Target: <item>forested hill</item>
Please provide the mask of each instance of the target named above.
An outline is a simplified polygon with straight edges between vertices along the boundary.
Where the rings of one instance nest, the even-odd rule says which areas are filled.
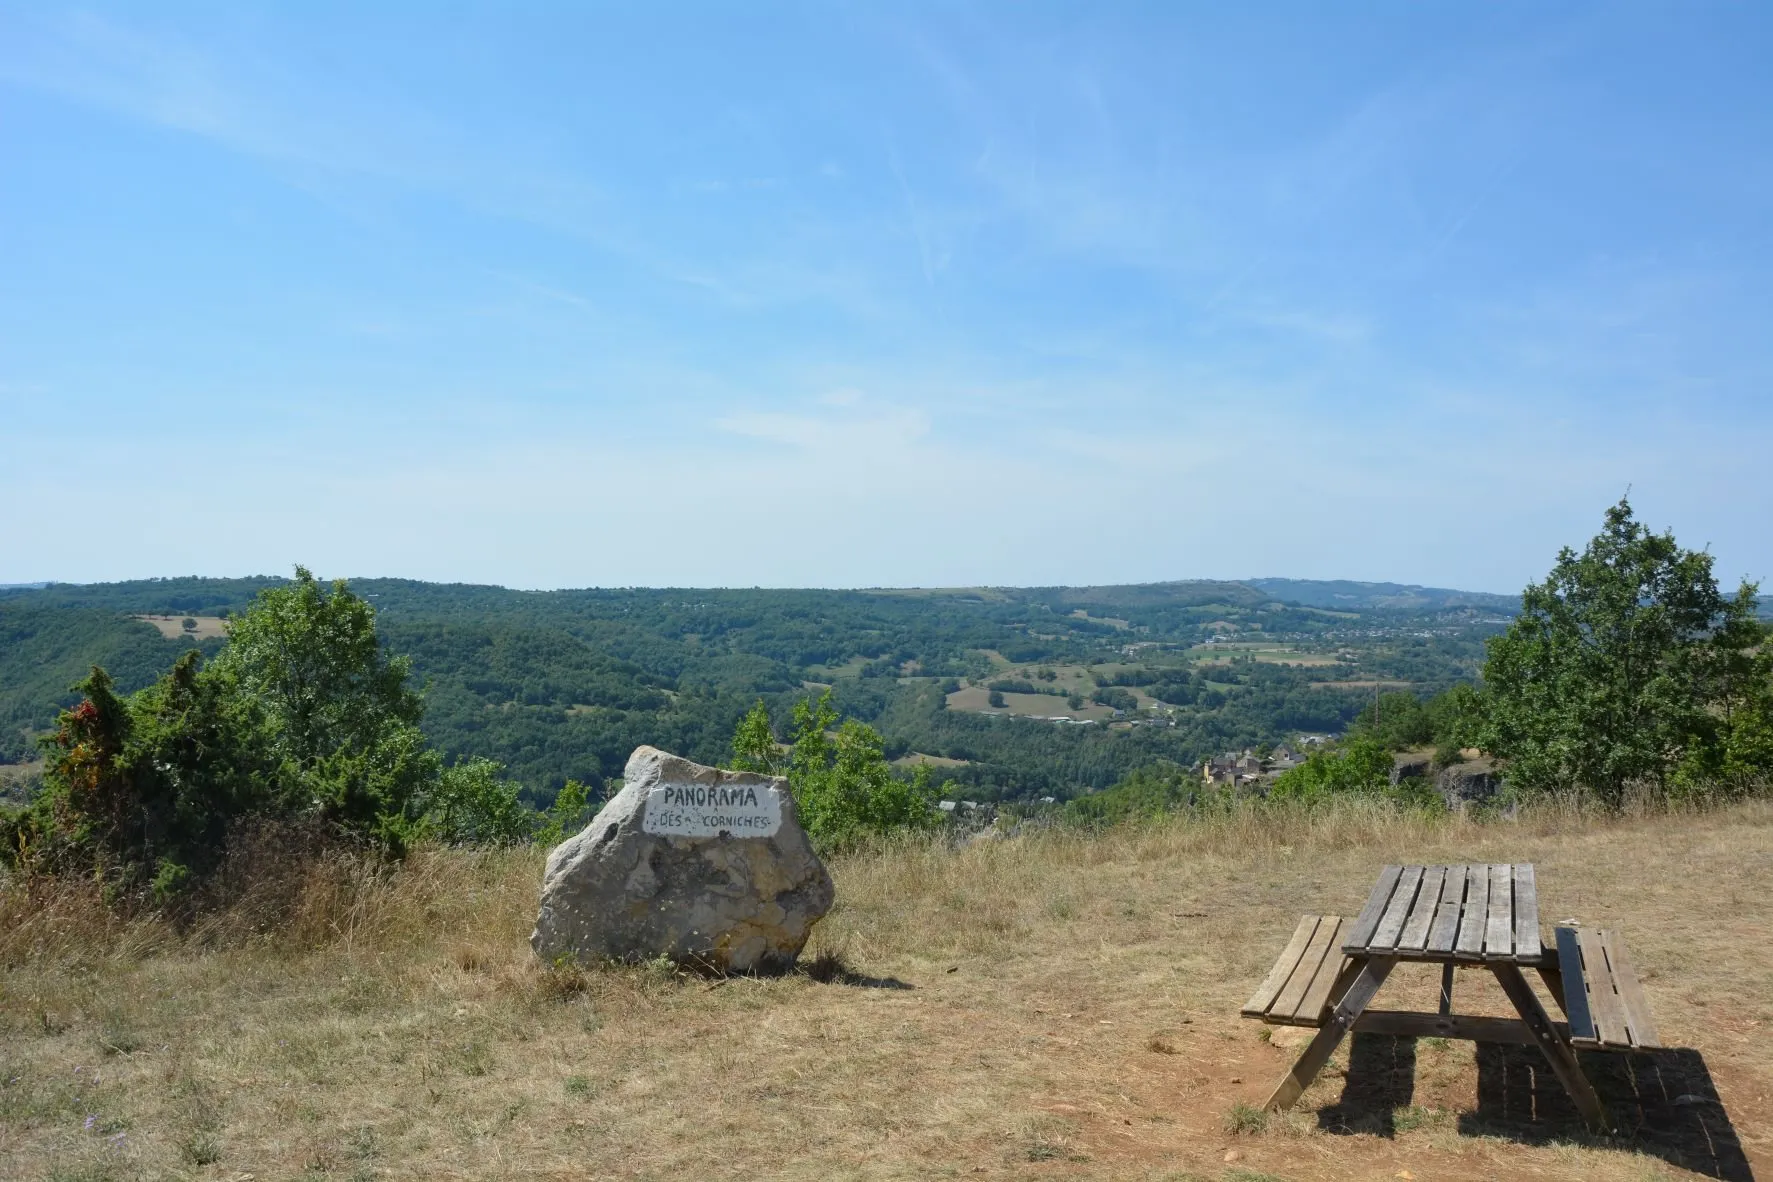
[[[492,587],[366,578],[350,585],[376,607],[385,646],[410,656],[427,695],[426,731],[450,755],[484,755],[502,762],[536,799],[546,801],[569,776],[594,784],[616,774],[633,746],[651,742],[709,762],[723,759],[737,717],[761,696],[781,720],[794,700],[829,686],[839,710],[879,727],[894,758],[931,763],[953,792],[983,797],[1067,796],[1111,783],[1126,771],[1164,758],[1187,764],[1215,751],[1341,728],[1379,687],[1427,693],[1475,676],[1484,638],[1506,624],[1511,598],[1382,584],[1190,581],[1130,586],[913,590],[612,589],[529,592]],[[24,762],[89,664],[106,665],[124,690],[147,684],[187,648],[219,649],[220,620],[281,579],[184,579],[0,589],[0,761]]]

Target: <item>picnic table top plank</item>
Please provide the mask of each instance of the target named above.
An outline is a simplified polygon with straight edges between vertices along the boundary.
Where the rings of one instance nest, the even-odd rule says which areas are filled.
[[[1356,918],[1352,927],[1345,935],[1344,949],[1349,951],[1364,950],[1370,941],[1403,871],[1402,865],[1386,865],[1382,871],[1379,879],[1362,910]]]
[[[1334,952],[1331,942],[1340,931],[1340,923],[1327,921],[1334,917],[1326,917],[1326,921],[1318,923],[1295,970],[1270,1007],[1270,1013],[1283,1014],[1297,1013],[1325,958]]]
[[[1458,957],[1482,959],[1490,884],[1489,867],[1484,864],[1467,865],[1467,885],[1465,901],[1454,951]]]
[[[1577,928],[1576,934],[1584,963],[1588,999],[1597,1038],[1602,1044],[1629,1045],[1630,1035],[1624,1009],[1612,986],[1612,979],[1599,931],[1591,928]]]
[[[1483,951],[1486,959],[1511,959],[1514,953],[1513,892],[1513,868],[1511,864],[1491,864],[1489,868],[1489,889]]]
[[[1514,890],[1514,953],[1517,960],[1527,961],[1539,959],[1543,953],[1536,889],[1536,875],[1533,863],[1514,864],[1513,872]]]
[[[1425,868],[1421,866],[1405,866],[1368,946],[1373,951],[1388,950],[1396,947],[1424,875]]]
[[[1460,864],[1447,867],[1426,950],[1433,952],[1450,954],[1453,950],[1458,931],[1462,904],[1466,885],[1466,865]]]
[[[1244,1016],[1257,1017],[1266,1014],[1294,971],[1320,921],[1318,916],[1308,915],[1301,918],[1282,954],[1251,998],[1245,1004],[1241,1012]]]
[[[1421,883],[1407,920],[1397,942],[1398,948],[1419,951],[1426,948],[1430,929],[1439,905],[1442,887],[1447,869],[1444,865],[1425,867]]]

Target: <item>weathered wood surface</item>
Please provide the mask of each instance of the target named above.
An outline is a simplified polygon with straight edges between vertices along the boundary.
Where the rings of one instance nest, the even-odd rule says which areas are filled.
[[[1622,938],[1615,932],[1603,930],[1601,934],[1616,988],[1625,1013],[1634,1048],[1658,1048],[1662,1046],[1659,1031]]]
[[[1536,873],[1533,864],[1527,863],[1514,865],[1514,949],[1515,959],[1524,963],[1539,959],[1543,953],[1536,889]]]
[[[1408,1011],[1384,1011],[1366,1010],[1351,1027],[1354,1033],[1369,1033],[1405,1037],[1435,1037],[1478,1042],[1523,1045],[1532,1045],[1536,1040],[1520,1018],[1444,1014]],[[1568,1032],[1566,1024],[1553,1022],[1554,1029],[1567,1038]]]
[[[1580,1069],[1568,1038],[1560,1034],[1521,973],[1519,966],[1507,961],[1497,961],[1488,965],[1521,1017],[1523,1022],[1585,1120],[1593,1127],[1605,1128],[1609,1125],[1605,1112],[1595,1091]]]
[[[1427,948],[1429,933],[1439,907],[1442,887],[1447,869],[1444,865],[1425,868],[1415,900],[1397,942],[1398,948],[1413,951],[1422,951]]]
[[[1570,1019],[1571,1042],[1579,1047],[1612,1050],[1656,1049],[1662,1045],[1658,1028],[1624,943],[1615,931],[1559,927],[1556,934],[1566,1013]]]
[[[1261,1017],[1265,1015],[1292,974],[1323,917],[1308,915],[1301,918],[1292,936],[1267,976],[1240,1012],[1246,1017]]]
[[[1485,959],[1512,959],[1514,949],[1513,878],[1513,866],[1509,864],[1494,864],[1489,867],[1489,888],[1483,952]]]
[[[1306,1047],[1294,1065],[1276,1087],[1265,1104],[1266,1110],[1275,1111],[1290,1108],[1310,1085],[1348,1031],[1358,1019],[1396,963],[1395,958],[1377,957],[1363,961],[1357,974],[1336,1004],[1324,1026]]]
[[[1364,951],[1369,944],[1395,889],[1403,870],[1400,865],[1387,865],[1382,871],[1379,879],[1362,910],[1347,934],[1343,951],[1348,952]]]
[[[1436,953],[1450,954],[1453,950],[1459,927],[1467,878],[1467,867],[1463,864],[1446,867],[1440,899],[1425,950]]]
[[[1486,927],[1490,878],[1488,865],[1469,865],[1467,869],[1466,895],[1457,938],[1454,947],[1455,954],[1462,958],[1481,960]]]

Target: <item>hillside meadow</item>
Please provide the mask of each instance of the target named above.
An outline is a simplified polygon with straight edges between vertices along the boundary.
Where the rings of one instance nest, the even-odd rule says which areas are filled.
[[[340,855],[302,857],[273,835],[240,851],[215,888],[228,904],[189,924],[111,917],[88,886],[9,882],[0,891],[0,1175],[9,1178],[848,1178],[1417,1179],[1750,1177],[1773,1166],[1773,805],[1758,801],[1710,811],[1609,818],[1550,808],[1483,823],[1354,803],[1306,815],[1265,809],[1100,832],[1057,830],[952,849],[928,839],[890,844],[834,860],[838,898],[797,973],[778,979],[698,979],[661,964],[577,969],[540,965],[527,946],[544,852],[418,849],[398,869]],[[1259,1105],[1294,1054],[1236,1013],[1305,910],[1354,914],[1385,861],[1534,861],[1547,923],[1568,916],[1626,932],[1671,1053],[1586,1060],[1620,1131],[1591,1137],[1528,1050],[1356,1036],[1292,1113],[1262,1121],[1240,1105]],[[1432,1009],[1434,970],[1400,968],[1378,1005]],[[1457,1000],[1467,1012],[1506,1012],[1493,982],[1461,972]]]

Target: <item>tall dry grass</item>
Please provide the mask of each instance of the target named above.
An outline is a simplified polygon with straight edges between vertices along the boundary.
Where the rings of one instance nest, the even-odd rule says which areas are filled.
[[[539,964],[527,948],[544,853],[418,848],[399,866],[269,833],[240,846],[200,911],[119,915],[88,881],[0,882],[0,1177],[663,1177],[689,1170],[713,1176],[914,1177],[961,1173],[1159,1178],[1190,1170],[1217,1177],[1232,1104],[1259,1100],[1286,1061],[1235,1014],[1302,910],[1353,911],[1385,861],[1536,860],[1550,919],[1566,914],[1625,927],[1669,1035],[1706,1048],[1739,1130],[1773,1129],[1773,1069],[1755,1041],[1717,1033],[1773,1020],[1773,807],[1764,802],[1604,816],[1568,803],[1527,809],[1508,819],[1399,811],[1376,802],[1350,801],[1315,810],[1253,806],[1090,832],[1058,828],[955,847],[929,837],[887,841],[831,859],[839,897],[808,948],[817,971],[774,980],[706,981],[657,965],[561,969]],[[1399,1140],[1326,1138],[1311,1117],[1342,1085],[1333,1072],[1308,1096],[1303,1116],[1238,1143],[1251,1164],[1285,1177],[1335,1177],[1381,1169],[1402,1145],[1436,1176],[1643,1177],[1669,1164],[1624,1144],[1547,1147],[1459,1134],[1448,1115]],[[1434,1049],[1417,1068],[1423,1110],[1475,1103],[1469,1056]],[[1694,907],[1686,883],[1697,874],[1732,883],[1709,915]],[[1399,971],[1394,989],[1405,1004],[1430,985]],[[1474,1007],[1499,1004],[1478,983],[1468,994]]]

